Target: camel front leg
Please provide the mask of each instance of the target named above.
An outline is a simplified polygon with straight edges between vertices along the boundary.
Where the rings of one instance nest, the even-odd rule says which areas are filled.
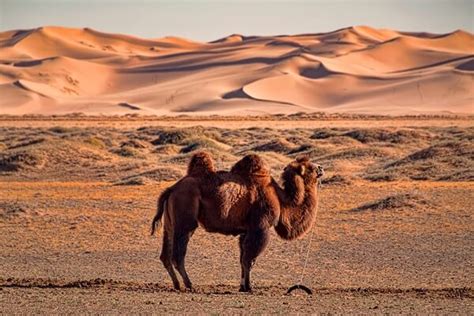
[[[251,292],[250,274],[252,267],[255,262],[256,258],[263,252],[268,243],[269,239],[269,230],[258,229],[256,230],[250,231],[245,234],[241,235],[239,242],[241,249],[241,265],[242,271],[240,289],[239,291],[244,292]]]

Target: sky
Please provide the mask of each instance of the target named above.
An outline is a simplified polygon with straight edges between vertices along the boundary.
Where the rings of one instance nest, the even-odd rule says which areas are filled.
[[[378,28],[387,28],[405,31],[423,31],[435,33],[447,33],[459,29],[474,32],[474,0],[219,0],[55,0],[0,0],[0,31],[16,29],[26,29],[49,25],[72,27],[90,27],[104,32],[128,34],[148,38],[157,38],[167,36],[177,36],[202,41],[210,41],[233,34],[252,35],[276,35],[326,32],[354,25],[366,25]]]

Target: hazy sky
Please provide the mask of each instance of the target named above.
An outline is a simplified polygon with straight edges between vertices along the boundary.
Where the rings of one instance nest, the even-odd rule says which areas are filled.
[[[0,30],[32,28],[47,25],[57,25],[73,27],[89,27],[107,32],[132,34],[143,37],[155,38],[170,35],[180,36],[203,41],[209,41],[235,33],[246,35],[268,35],[325,32],[352,25],[365,25],[409,31],[425,31],[443,34],[460,28],[474,33],[474,0],[285,0],[173,0],[8,0],[0,0]]]

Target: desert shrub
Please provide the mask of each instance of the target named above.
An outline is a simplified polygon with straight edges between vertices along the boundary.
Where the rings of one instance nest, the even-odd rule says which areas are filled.
[[[341,150],[324,156],[319,157],[319,159],[324,160],[331,160],[348,159],[371,158],[386,158],[390,156],[390,153],[385,150],[377,148],[372,148],[354,148]]]
[[[95,137],[90,137],[86,139],[85,138],[84,142],[95,147],[100,148],[105,148],[106,146],[103,140],[99,138]]]
[[[160,145],[156,146],[153,152],[154,153],[160,154],[163,155],[174,155],[180,152],[181,150],[181,148],[179,146],[171,144],[166,144],[168,145]]]
[[[157,139],[153,140],[151,143],[154,145],[175,144],[180,144],[189,137],[191,136],[189,133],[183,130],[176,130],[172,131],[162,131]]]
[[[140,151],[133,147],[129,146],[123,146],[118,149],[114,150],[115,153],[123,157],[139,157],[141,153],[140,152]]]
[[[207,137],[222,143],[227,143],[227,138],[222,136],[222,131],[218,130],[211,129],[207,129],[203,131],[203,135]]]
[[[17,202],[0,201],[0,218],[5,219],[7,219],[24,215],[27,213],[27,208]]]
[[[417,160],[436,159],[452,161],[454,162],[454,158],[460,158],[464,157],[470,160],[474,160],[474,144],[467,142],[448,142],[434,145],[416,152],[408,156],[406,160],[416,161]]]
[[[406,165],[415,163],[432,162],[437,162],[449,164],[453,167],[471,167],[474,163],[474,145],[469,142],[448,142],[437,144],[415,152],[409,155],[404,158],[388,164],[385,166],[386,168]]]
[[[113,184],[118,185],[143,185],[150,184],[151,182],[150,180],[144,177],[136,176],[121,180]]]
[[[350,210],[356,212],[363,211],[378,211],[385,210],[404,209],[408,208],[413,209],[426,206],[428,202],[417,196],[411,194],[406,193],[400,194],[392,195],[382,199],[367,203],[355,208]]]
[[[310,151],[316,148],[311,144],[304,144],[302,145],[301,145],[288,151],[289,156],[290,155],[295,154],[306,154]]]
[[[362,143],[380,142],[399,143],[405,143],[412,142],[417,140],[426,138],[430,135],[413,130],[408,130],[404,129],[396,131],[391,131],[383,129],[357,129],[343,134],[343,136],[346,136],[356,140]]]
[[[41,143],[47,140],[45,139],[47,138],[38,138],[34,139],[29,139],[13,145],[8,148],[10,149],[14,149],[18,148],[25,147]]]
[[[255,151],[269,151],[281,153],[286,153],[294,149],[295,148],[294,144],[290,143],[286,139],[280,138],[281,139],[274,140],[257,146],[252,149]]]
[[[144,142],[136,139],[132,139],[121,143],[120,147],[125,147],[125,146],[139,149],[143,149],[147,147],[147,144]]]
[[[392,181],[394,181],[398,179],[399,177],[399,175],[393,172],[386,172],[382,171],[380,172],[370,173],[364,176],[364,179],[367,180],[375,182]]]
[[[186,145],[185,147],[181,149],[181,153],[188,153],[197,150],[209,149],[213,149],[225,151],[229,149],[230,147],[224,144],[211,139],[206,137],[196,137],[194,138],[189,139],[186,141]]]
[[[161,167],[143,172],[138,174],[131,177],[125,178],[126,179],[139,177],[154,181],[160,182],[161,181],[170,181],[177,180],[180,178],[184,175],[184,171],[172,166],[168,166],[170,167]]]
[[[7,154],[0,154],[0,171],[17,171],[30,168],[37,168],[42,167],[45,162],[45,157],[39,153],[23,151],[22,152],[18,152]]]
[[[330,177],[326,177],[322,178],[321,183],[324,185],[346,185],[351,184],[351,180],[343,175],[337,174]]]
[[[402,178],[409,178],[415,180],[448,180],[455,181],[472,180],[472,174],[469,170],[474,170],[474,145],[470,142],[462,141],[464,142],[442,142],[417,151],[401,159],[390,162],[374,170],[368,175],[369,179],[373,179],[386,174],[395,177]]]
[[[320,129],[316,129],[313,134],[313,135],[309,137],[312,139],[326,139],[331,137],[338,136],[341,134],[339,131],[332,129],[326,128],[322,128]]]
[[[76,132],[80,129],[78,128],[73,128],[58,126],[53,127],[49,128],[49,132],[50,131],[57,134],[64,134],[69,133]]]
[[[455,172],[440,176],[439,179],[441,181],[474,181],[474,170],[472,169],[465,169],[463,170],[457,171]]]
[[[474,141],[474,127],[461,128],[459,127],[450,127],[446,128],[433,128],[432,130],[439,134],[441,139],[447,141]]]

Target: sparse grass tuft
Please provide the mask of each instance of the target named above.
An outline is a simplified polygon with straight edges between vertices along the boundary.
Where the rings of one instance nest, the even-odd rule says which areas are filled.
[[[357,140],[362,143],[383,142],[396,143],[396,144],[413,142],[422,139],[428,138],[430,134],[418,132],[420,131],[402,129],[402,130],[393,131],[382,129],[358,129],[348,132],[343,134],[343,135]]]
[[[4,201],[0,202],[0,218],[3,219],[9,219],[9,218],[21,216],[26,214],[27,210],[25,207],[17,202],[9,202]]]
[[[90,137],[84,140],[84,142],[88,144],[101,149],[106,148],[106,143],[105,145],[104,141],[99,138],[95,137]]]
[[[20,152],[16,152],[8,154],[0,154],[0,171],[17,171],[26,169],[31,168],[41,168],[46,161],[44,156],[38,153],[29,151],[22,151]]]
[[[183,148],[181,149],[181,153],[188,153],[196,150],[209,149],[213,149],[223,151],[227,151],[230,147],[227,145],[216,141],[207,137],[201,136],[202,137],[197,137],[189,139],[186,141],[187,145]]]
[[[117,154],[123,157],[139,157],[141,156],[141,152],[135,148],[130,146],[122,146],[122,147],[114,151]]]
[[[166,144],[168,145],[162,145],[156,146],[156,147],[153,152],[162,155],[175,155],[179,153],[181,149],[179,146],[171,144]]]
[[[120,181],[115,183],[115,185],[143,185],[150,184],[151,181],[148,179],[144,177],[136,176],[137,177],[132,177],[125,180]]]
[[[53,127],[49,128],[49,132],[50,131],[57,134],[65,134],[69,133],[76,132],[81,129],[77,128],[74,128],[58,126]]]
[[[402,194],[392,195],[385,198],[364,204],[358,207],[350,210],[354,212],[367,211],[380,211],[384,210],[407,209],[418,209],[428,204],[426,201],[415,195],[406,193]]]
[[[173,130],[171,131],[164,131],[160,132],[160,134],[158,138],[151,142],[154,145],[175,144],[182,144],[182,142],[191,136],[191,134],[183,130]]]
[[[347,185],[351,184],[351,180],[347,177],[339,174],[337,174],[328,178],[326,177],[323,178],[321,182],[324,185]]]
[[[474,170],[474,145],[470,142],[464,141],[462,142],[443,142],[415,152],[399,160],[393,161],[384,165],[380,168],[376,168],[369,177],[375,176],[376,179],[386,174],[396,175],[400,178],[407,177],[414,180],[449,180],[453,181],[472,180],[472,170]]]
[[[140,140],[134,139],[132,139],[121,143],[120,147],[126,147],[124,146],[132,147],[138,149],[143,149],[148,147],[146,143]]]
[[[253,148],[253,150],[258,152],[259,151],[273,152],[282,153],[287,153],[295,149],[295,145],[283,138],[278,138],[278,139],[259,145]]]
[[[315,130],[314,134],[309,138],[313,139],[326,139],[332,137],[341,135],[341,132],[333,129],[326,128],[323,128]]]

